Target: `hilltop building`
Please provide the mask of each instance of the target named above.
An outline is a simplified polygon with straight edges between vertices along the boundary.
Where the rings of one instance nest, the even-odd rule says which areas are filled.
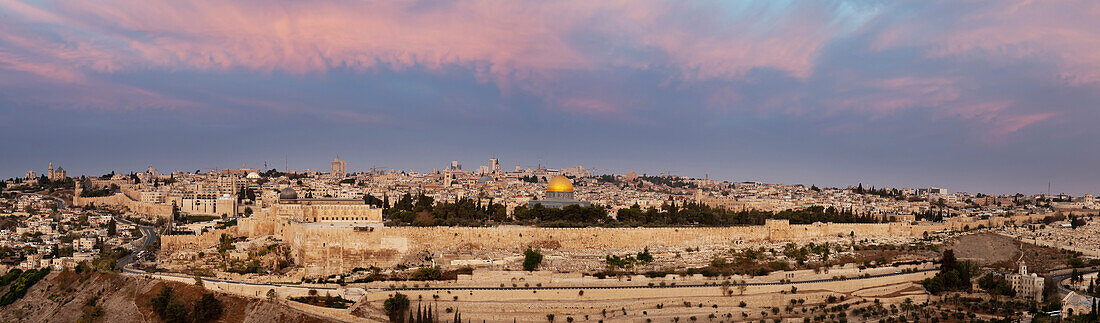
[[[50,162],[48,168],[47,176],[50,181],[54,181],[61,180],[65,179],[67,176],[66,172],[63,168],[59,167],[55,169],[53,164],[54,163]]]

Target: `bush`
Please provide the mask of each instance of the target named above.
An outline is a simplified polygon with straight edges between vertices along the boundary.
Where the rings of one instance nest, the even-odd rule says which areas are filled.
[[[441,276],[441,271],[439,267],[419,267],[413,274],[412,280],[422,281],[433,280],[439,280]]]
[[[524,270],[528,271],[532,271],[536,270],[543,260],[543,255],[539,251],[529,248],[524,252],[525,259],[523,265]]]
[[[29,270],[21,274],[12,284],[4,295],[0,297],[0,306],[5,306],[13,303],[22,298],[29,289],[40,280],[46,276],[50,271],[48,267],[40,270]]]
[[[24,272],[18,268],[12,268],[9,272],[0,278],[0,287],[5,286],[16,280]]]

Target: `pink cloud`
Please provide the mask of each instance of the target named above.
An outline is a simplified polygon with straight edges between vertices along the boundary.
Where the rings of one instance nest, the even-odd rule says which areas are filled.
[[[918,107],[939,107],[957,100],[963,95],[957,84],[958,80],[953,78],[939,77],[900,77],[896,78],[855,80],[848,84],[838,85],[837,94],[839,98],[826,100],[826,106],[835,111],[852,110],[867,113],[873,116],[883,116],[907,109]]]
[[[994,130],[990,133],[996,136],[1001,136],[1016,132],[1025,127],[1029,126],[1038,122],[1046,120],[1057,115],[1057,113],[1051,112],[1047,112],[1045,113],[1036,113],[1021,115],[1001,117],[994,120]]]
[[[957,2],[917,2],[928,5],[927,11],[919,15],[910,15],[911,19],[898,21],[892,20],[873,26],[878,29],[871,49],[882,50],[902,48],[918,48],[931,58],[970,58],[1003,63],[1031,60],[1052,64],[1058,68],[1054,77],[1075,84],[1100,84],[1100,21],[1100,1],[1053,1],[1007,0],[988,5],[969,4],[956,8]],[[934,23],[929,21],[932,14],[937,18]],[[889,15],[881,19],[892,19]]]
[[[67,98],[34,97],[21,100],[53,103],[64,106],[134,107],[145,104],[155,107],[194,107],[194,103],[154,91],[95,79],[102,74],[138,71],[181,71],[275,73],[322,75],[336,69],[366,72],[379,69],[442,72],[455,67],[472,69],[479,82],[493,82],[506,97],[514,90],[531,94],[564,111],[589,115],[621,117],[642,112],[631,110],[646,104],[630,96],[562,85],[561,76],[576,72],[666,69],[681,85],[713,80],[738,80],[752,69],[773,69],[804,82],[812,78],[825,45],[860,30],[873,36],[872,51],[919,47],[928,58],[991,57],[1011,62],[1039,58],[1058,67],[1058,77],[1076,83],[1100,82],[1100,21],[1100,4],[1094,1],[1039,3],[1016,1],[951,10],[955,2],[929,4],[928,12],[894,16],[884,13],[927,2],[901,2],[880,7],[860,8],[843,4],[798,3],[790,5],[767,2],[745,4],[630,1],[570,1],[536,2],[463,0],[445,3],[409,1],[278,1],[62,0],[46,3],[0,0],[0,83],[17,84],[28,76],[40,84],[68,86],[76,91]],[[1012,133],[1047,118],[1008,111],[1013,102],[974,98],[956,75],[871,78],[856,76],[819,103],[806,93],[758,100],[760,110],[798,115],[855,111],[876,118],[915,108],[926,108],[934,115],[997,125],[998,133]],[[317,110],[338,119],[366,123],[379,122],[379,117],[307,106],[267,104],[268,109],[291,112]],[[720,107],[740,102],[744,96],[733,87],[702,92],[704,106]]]
[[[735,77],[752,68],[776,68],[804,78],[812,71],[813,60],[824,43],[841,31],[843,19],[830,19],[814,13],[831,9],[813,5],[798,6],[792,15],[761,16],[755,8],[734,17],[723,16],[719,5],[700,5],[698,9],[656,2],[619,1],[607,2],[575,1],[529,3],[513,2],[465,1],[432,7],[423,3],[398,1],[362,2],[333,1],[269,3],[210,1],[146,1],[112,0],[104,2],[58,1],[54,13],[19,2],[4,0],[0,6],[20,13],[23,21],[52,24],[83,30],[103,37],[100,43],[117,47],[107,51],[89,51],[86,57],[56,57],[60,60],[110,62],[97,68],[136,68],[224,70],[242,69],[261,72],[322,73],[334,68],[362,70],[381,67],[394,69],[419,68],[440,69],[453,65],[473,67],[489,79],[523,79],[533,74],[564,70],[586,70],[611,67],[647,68],[654,64],[671,65],[682,69],[684,77],[700,79]],[[648,53],[652,58],[610,53],[576,43],[570,38],[583,31],[615,40],[616,45]],[[91,41],[69,38],[69,45],[100,47]],[[704,21],[698,24],[682,16],[689,12]]]

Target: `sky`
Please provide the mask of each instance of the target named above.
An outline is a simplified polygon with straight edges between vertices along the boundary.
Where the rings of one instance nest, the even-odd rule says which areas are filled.
[[[506,168],[584,166],[600,173],[663,173],[726,180],[828,186],[946,187],[950,192],[1046,193],[1100,193],[1100,1],[643,1],[296,1],[156,0],[40,1],[0,0],[0,178],[20,177],[29,169],[42,174],[50,161],[74,174],[142,171],[151,164],[162,171],[264,166],[324,170],[335,156],[348,161],[349,171],[376,167],[427,171],[458,159],[468,170],[498,157]]]

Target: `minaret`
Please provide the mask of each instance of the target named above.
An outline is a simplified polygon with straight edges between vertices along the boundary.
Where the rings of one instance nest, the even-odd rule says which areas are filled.
[[[47,175],[48,179],[53,180],[55,176],[54,175],[54,167],[52,163],[53,162],[50,162],[48,168],[48,170]]]

